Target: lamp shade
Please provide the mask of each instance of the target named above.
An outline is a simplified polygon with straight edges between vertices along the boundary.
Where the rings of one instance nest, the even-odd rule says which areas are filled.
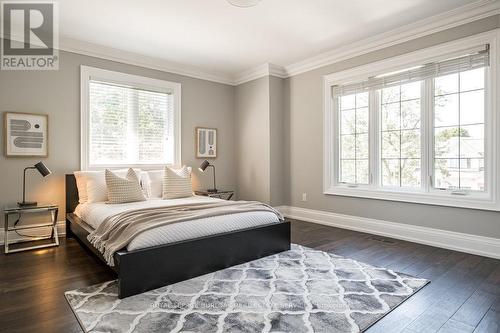
[[[204,160],[200,166],[199,169],[200,171],[204,172],[205,170],[210,164],[208,160]]]
[[[39,162],[34,165],[34,166],[39,172],[43,177],[45,177],[51,174],[51,172],[43,162]]]

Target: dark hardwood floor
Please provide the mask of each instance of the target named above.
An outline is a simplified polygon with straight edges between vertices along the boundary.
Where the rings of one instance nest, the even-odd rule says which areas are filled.
[[[363,262],[430,279],[431,283],[372,327],[368,332],[500,332],[500,260],[496,260],[428,246],[309,223],[294,221],[292,231],[293,242],[358,260]],[[82,332],[63,295],[64,291],[103,282],[115,278],[106,266],[89,254],[74,239],[62,240],[61,247],[0,256],[0,332],[38,332],[63,333]]]

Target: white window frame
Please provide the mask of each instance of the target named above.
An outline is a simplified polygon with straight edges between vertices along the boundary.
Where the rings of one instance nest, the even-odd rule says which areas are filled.
[[[173,82],[118,72],[92,67],[82,65],[80,69],[81,79],[81,154],[81,170],[101,170],[105,168],[112,168],[133,167],[145,169],[152,169],[165,166],[167,164],[118,164],[104,165],[100,164],[96,166],[90,165],[89,156],[90,137],[89,133],[90,127],[90,122],[89,84],[91,80],[98,80],[136,88],[148,90],[163,93],[173,93],[174,97],[174,126],[174,138],[175,142],[174,149],[174,163],[169,165],[176,166],[180,166],[181,162],[181,84]]]
[[[495,129],[500,128],[500,117],[495,114],[500,108],[500,99],[498,95],[498,87],[500,62],[497,43],[500,39],[500,28],[491,31],[391,58],[324,76],[324,154],[323,177],[323,193],[329,195],[337,195],[426,204],[500,211],[500,187],[497,183],[497,177],[500,173],[500,146]],[[418,189],[404,188],[383,188],[379,185],[378,154],[372,154],[379,151],[378,115],[373,112],[372,103],[377,103],[376,98],[370,98],[370,143],[370,185],[343,184],[338,182],[339,163],[338,120],[335,99],[332,94],[333,86],[361,82],[367,78],[460,55],[471,49],[486,45],[490,44],[490,65],[485,74],[485,192],[468,192],[432,189],[430,179],[433,168],[433,149],[427,149],[434,145],[428,141],[431,136],[426,132],[433,129],[433,119],[429,119],[430,112],[422,112],[421,126],[422,140],[422,187]],[[432,87],[424,83],[421,93],[433,96]],[[433,111],[433,98],[426,98],[430,105],[422,106],[422,111],[426,108]]]

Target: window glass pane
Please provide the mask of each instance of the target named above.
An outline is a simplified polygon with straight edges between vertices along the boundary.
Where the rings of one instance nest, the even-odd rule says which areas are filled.
[[[458,158],[459,150],[459,127],[442,127],[435,129],[435,134],[434,141],[435,145],[434,152],[436,158]]]
[[[401,102],[401,129],[416,129],[420,128],[421,109],[420,108],[420,100],[414,100],[408,101]]]
[[[477,90],[475,91],[466,92],[460,94],[460,125],[475,124],[479,124],[484,122],[484,90]]]
[[[342,96],[340,99],[340,109],[343,110],[354,109],[355,107],[355,103],[356,99],[354,94],[352,95]]]
[[[174,162],[173,111],[173,95],[120,86],[105,82],[91,81],[89,85],[89,165],[96,165],[167,164]]]
[[[357,183],[366,184],[370,183],[369,182],[369,164],[368,160],[356,160],[356,175]]]
[[[383,104],[381,107],[381,127],[383,131],[392,130],[398,130],[400,127],[400,107],[399,102],[395,102],[397,103]]]
[[[381,104],[380,108],[381,112],[381,137],[380,152],[382,160],[381,163],[381,177],[383,186],[399,187],[411,187],[420,186],[421,178],[420,166],[421,150],[420,124],[421,120],[421,103],[420,99],[422,82],[417,82],[409,84],[382,89],[380,93],[381,97]]]
[[[484,125],[469,125],[467,126],[462,126],[460,129],[460,157],[470,158],[475,157],[484,158]]]
[[[434,170],[435,177],[435,181],[434,188],[447,189],[459,188],[459,159],[435,159],[435,172]]]
[[[382,171],[382,186],[400,186],[400,159],[381,159]]]
[[[484,180],[484,159],[460,159],[460,188],[471,190],[481,191],[485,191]]]
[[[368,134],[358,134],[356,137],[356,158],[359,159],[368,159],[369,143],[369,141]]]
[[[340,97],[340,144],[341,156],[339,178],[339,182],[366,184],[368,183],[369,134],[368,136],[369,118],[369,109],[368,107],[369,93],[361,93]]]
[[[435,78],[434,83],[435,91],[434,95],[436,96],[458,92],[459,86],[458,74],[453,74],[449,75]]]
[[[340,120],[341,124],[341,130],[342,134],[354,134],[356,129],[356,113],[355,109],[351,109],[353,110],[342,111],[340,112],[341,118]]]
[[[460,73],[460,91],[466,91],[480,89],[484,89],[484,73],[486,69],[482,68],[477,69]]]
[[[389,132],[382,132],[382,139],[381,146],[382,158],[400,158],[400,135],[399,131],[391,131]]]
[[[435,112],[434,127],[446,126],[457,126],[459,123],[459,94],[452,94],[450,95],[446,95],[435,98],[435,107],[434,105]]]
[[[420,132],[420,130],[402,130],[401,133],[401,158],[408,158],[419,159],[421,155]]]
[[[434,174],[435,182],[434,187],[444,189],[464,189],[480,191],[484,191],[484,111],[484,68],[464,72],[450,76],[435,79],[435,85],[436,89],[434,98],[435,108],[434,122],[435,126],[434,149]],[[444,91],[453,92],[449,95],[437,96]]]
[[[341,176],[340,181],[346,183],[355,183],[356,179],[355,178],[355,160],[341,160],[341,170],[340,174]]]
[[[393,86],[395,87],[390,87],[383,89],[382,88],[381,100],[382,104],[384,104],[394,102],[399,102],[400,100],[400,86]]]
[[[90,145],[89,150],[89,160],[90,164],[103,164],[122,163],[127,161],[127,141],[128,115],[128,110],[130,102],[130,90],[121,87],[94,82],[90,82],[89,87],[90,119],[89,140]]]
[[[369,112],[367,107],[363,107],[363,108],[356,109],[356,133],[368,133]]]
[[[421,174],[420,159],[401,159],[401,186],[406,187],[420,187],[421,183]]]
[[[340,137],[341,141],[341,158],[344,159],[354,159],[356,155],[355,152],[355,135],[343,135]]]
[[[406,85],[401,85],[401,100],[403,101],[413,99],[420,99],[421,91],[421,83],[419,82],[413,82],[415,83],[404,84]]]
[[[355,95],[356,97],[356,106],[357,108],[368,107],[369,97],[369,93],[367,92],[363,93],[359,93]]]

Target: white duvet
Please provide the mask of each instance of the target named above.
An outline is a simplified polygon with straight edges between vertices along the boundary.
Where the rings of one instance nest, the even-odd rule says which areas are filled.
[[[196,238],[206,236],[273,223],[279,222],[278,217],[274,213],[268,212],[248,212],[243,213],[211,217],[167,225],[154,229],[145,231],[132,240],[127,247],[129,251]],[[146,201],[122,204],[107,204],[103,202],[79,204],[75,210],[75,214],[93,228],[97,228],[102,221],[109,216],[129,210],[139,209],[143,208],[175,205],[187,203],[213,201],[218,199],[201,196],[194,196],[188,198],[163,200],[161,199],[151,199]]]

